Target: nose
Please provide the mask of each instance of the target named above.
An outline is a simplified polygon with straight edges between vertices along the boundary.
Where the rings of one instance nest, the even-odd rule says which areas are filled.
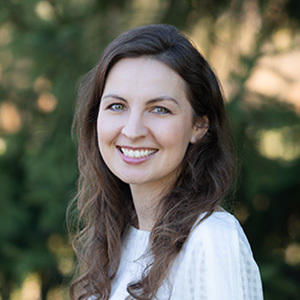
[[[145,125],[145,121],[142,115],[134,113],[131,113],[128,117],[122,129],[122,134],[126,136],[127,138],[132,139],[138,139],[138,138],[146,136],[148,132],[148,128]]]

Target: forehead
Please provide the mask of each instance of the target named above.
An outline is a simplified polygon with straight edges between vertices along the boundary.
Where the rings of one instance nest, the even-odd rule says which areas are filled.
[[[137,58],[125,58],[120,60],[113,66],[108,75],[105,86],[104,92],[120,92],[134,94],[149,94],[166,93],[174,97],[182,97],[186,98],[186,85],[183,79],[172,69],[165,64],[157,60],[146,57],[141,57]]]

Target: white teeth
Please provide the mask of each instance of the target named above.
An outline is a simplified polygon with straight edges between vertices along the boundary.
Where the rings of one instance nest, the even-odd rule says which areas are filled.
[[[126,148],[121,148],[123,154],[128,157],[133,158],[140,158],[148,156],[157,151],[155,150],[134,150]]]

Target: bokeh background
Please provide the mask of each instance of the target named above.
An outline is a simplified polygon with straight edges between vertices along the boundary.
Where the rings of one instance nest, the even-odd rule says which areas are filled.
[[[249,239],[263,279],[265,299],[300,299],[300,72],[300,0],[286,0],[113,0],[1,0],[0,7],[0,300],[68,300],[67,286],[74,267],[74,257],[68,241],[65,222],[65,210],[76,189],[76,147],[70,133],[78,82],[82,75],[94,66],[106,44],[125,30],[139,25],[153,23],[168,23],[176,26],[193,39],[196,45],[212,65],[223,84],[241,168],[234,213],[241,223]]]

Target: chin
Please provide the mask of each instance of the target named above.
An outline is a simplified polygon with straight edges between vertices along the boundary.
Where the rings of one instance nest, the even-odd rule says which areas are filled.
[[[118,176],[118,178],[119,178],[124,182],[130,185],[137,185],[146,184],[151,182],[150,180],[144,179],[140,176],[125,176],[121,177],[123,176]]]
[[[135,179],[121,179],[122,181],[130,185],[139,185],[143,184],[148,183],[147,181],[139,180],[138,181],[135,177]]]

